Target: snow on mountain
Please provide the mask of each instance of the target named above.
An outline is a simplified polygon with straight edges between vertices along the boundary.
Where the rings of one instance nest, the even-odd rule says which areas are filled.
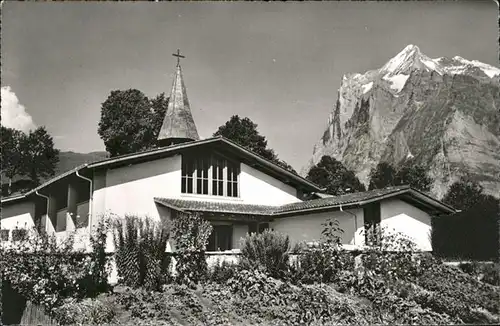
[[[365,73],[348,73],[343,76],[334,108],[329,115],[326,129],[314,149],[312,158],[302,171],[303,175],[326,154],[343,162],[346,167],[354,171],[363,183],[368,184],[370,169],[383,160],[396,165],[409,158],[426,167],[434,181],[432,195],[441,198],[450,185],[461,176],[468,175],[481,183],[487,193],[500,196],[500,115],[498,109],[500,105],[500,69],[476,60],[470,60],[457,56],[450,58],[444,57],[432,59],[422,53],[416,45],[408,45],[379,69],[372,70]]]

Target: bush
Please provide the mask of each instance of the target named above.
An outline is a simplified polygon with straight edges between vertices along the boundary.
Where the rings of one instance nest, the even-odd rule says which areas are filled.
[[[110,323],[114,321],[116,308],[108,301],[92,299],[86,299],[79,301],[72,299],[68,300],[62,305],[54,310],[54,317],[59,324],[80,324],[78,325],[95,324],[99,325],[106,323]]]
[[[223,284],[227,282],[231,278],[235,276],[240,269],[238,264],[231,263],[223,260],[220,264],[218,260],[215,265],[209,270],[209,280],[216,283]]]
[[[98,246],[93,246],[93,252],[89,255],[80,250],[74,250],[74,237],[73,233],[59,244],[55,236],[44,233],[39,233],[35,230],[29,230],[24,238],[9,248],[2,247],[1,264],[2,282],[8,282],[15,291],[34,304],[42,305],[49,315],[52,309],[61,304],[64,298],[70,297],[81,298],[94,296],[107,289],[107,279],[102,278],[106,273],[104,264],[96,259],[99,250]]]
[[[120,282],[128,286],[135,287],[143,286],[151,290],[159,290],[167,281],[170,258],[165,252],[167,242],[169,238],[169,232],[168,227],[165,223],[153,221],[147,217],[143,219],[130,215],[126,215],[124,219],[118,218],[114,220],[114,240],[116,251],[116,255],[117,269]]]
[[[178,283],[193,286],[198,283],[206,280],[208,272],[207,261],[206,263],[205,252],[209,237],[213,229],[210,223],[202,218],[199,214],[189,214],[181,213],[175,218],[173,228],[173,237],[175,242],[177,257],[176,267],[177,275],[176,279]]]
[[[245,235],[247,236],[242,240],[240,266],[244,269],[251,270],[258,270],[276,278],[281,278],[286,276],[289,269],[289,262],[290,244],[289,237],[274,231],[266,230],[259,234],[254,233]]]
[[[476,277],[483,282],[496,286],[500,286],[500,263],[489,263],[469,262],[466,263],[462,263],[458,266],[462,271],[472,276]]]
[[[321,241],[317,244],[306,245],[302,244],[297,247],[300,252],[292,274],[292,281],[309,284],[314,283],[330,283],[336,280],[338,273],[346,269],[351,270],[354,266],[354,260],[350,253],[342,251],[342,236],[343,231],[339,226],[338,220],[329,218],[326,222],[322,224],[323,227]]]
[[[339,273],[345,270],[352,270],[354,266],[354,260],[352,254],[345,251],[335,250],[330,247],[321,244],[314,246],[309,246],[302,250],[297,259],[292,277],[293,281],[307,284],[318,283],[330,283],[335,282],[338,278]]]

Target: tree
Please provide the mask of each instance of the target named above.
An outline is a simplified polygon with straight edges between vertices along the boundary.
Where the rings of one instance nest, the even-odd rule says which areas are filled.
[[[483,193],[483,187],[479,183],[470,180],[466,177],[462,177],[460,180],[452,184],[443,198],[443,202],[448,204],[453,207],[460,210],[464,210],[474,206],[479,203],[485,199],[485,195]]]
[[[146,150],[157,146],[157,139],[165,114],[168,104],[168,100],[163,93],[150,100],[140,91],[136,89],[129,89],[124,91],[118,90],[112,91],[101,107],[101,118],[98,127],[98,133],[103,140],[107,151],[113,156],[128,154]]]
[[[247,117],[241,118],[237,115],[233,115],[225,124],[219,127],[217,131],[213,135],[214,137],[218,136],[222,136],[231,140],[270,161],[286,169],[291,172],[296,173],[296,171],[287,163],[279,159],[273,150],[267,147],[267,139],[259,133],[257,129],[257,125]]]
[[[30,178],[36,186],[40,184],[40,180],[46,178],[54,176],[56,166],[59,161],[59,150],[55,149],[53,140],[44,127],[40,127],[35,130],[29,132],[29,134],[21,137],[20,146],[22,158],[22,173]]]
[[[311,167],[306,177],[309,180],[321,186],[326,188],[326,192],[333,195],[340,195],[348,193],[358,192],[366,190],[364,186],[355,175],[352,171],[348,170],[341,162],[329,156],[323,156],[318,164]]]
[[[412,160],[407,160],[397,171],[395,176],[394,185],[409,185],[413,188],[417,189],[424,192],[429,192],[431,188],[432,183],[432,179],[427,176],[427,169],[421,165],[417,164]]]
[[[408,185],[421,191],[429,192],[432,184],[432,179],[428,177],[426,168],[421,165],[415,163],[414,160],[406,160],[397,170],[390,164],[386,162],[381,162],[374,168],[370,172],[370,177],[369,190],[380,189],[390,186]]]
[[[395,179],[396,175],[396,171],[393,166],[388,163],[384,162],[380,162],[376,167],[371,169],[369,176],[370,177],[369,190],[377,189],[381,189],[390,186],[396,185]]]
[[[500,215],[500,201],[496,198],[492,196],[484,194],[482,186],[476,182],[464,177],[452,184],[442,201],[462,211],[453,215],[436,217],[432,219],[432,241],[433,251],[438,255],[446,257],[487,260],[494,259],[499,257],[499,237]]]
[[[1,159],[2,160],[1,167],[1,173],[7,177],[9,181],[8,188],[8,194],[10,194],[12,189],[12,179],[16,176],[20,175],[22,171],[22,160],[20,144],[21,138],[23,134],[21,131],[14,129],[1,126],[1,152],[2,150]]]

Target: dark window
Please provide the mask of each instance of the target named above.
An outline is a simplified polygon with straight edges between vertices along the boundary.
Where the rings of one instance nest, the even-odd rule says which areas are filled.
[[[16,229],[12,230],[12,241],[19,241],[25,238],[27,234],[27,230],[25,229]]]
[[[217,196],[239,197],[238,183],[239,173],[239,163],[230,162],[226,159],[221,158],[213,155],[198,157],[192,157],[184,155],[182,159],[182,164],[181,193],[192,193]]]
[[[1,229],[0,232],[1,241],[8,241],[9,239],[9,234],[10,230],[8,229]]]
[[[269,223],[260,223],[259,226],[259,233],[261,233],[268,229],[269,229]]]
[[[381,238],[380,221],[381,223],[380,207],[380,203],[373,203],[364,207],[363,211],[364,211],[365,238],[365,244],[371,246],[376,246],[380,245]]]
[[[209,238],[209,241],[207,249],[209,251],[218,251],[231,250],[232,246],[232,237],[233,229],[231,225],[214,225],[213,230]]]

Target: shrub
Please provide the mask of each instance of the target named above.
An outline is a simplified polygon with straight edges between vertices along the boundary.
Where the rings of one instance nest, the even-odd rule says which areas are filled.
[[[215,282],[221,284],[226,283],[230,278],[234,277],[239,270],[239,265],[225,261],[223,261],[220,264],[218,260],[215,265],[209,270],[209,277],[210,281]]]
[[[278,278],[284,277],[287,273],[289,269],[289,262],[290,244],[289,237],[274,231],[266,230],[259,234],[254,233],[246,235],[242,242],[240,264],[242,268],[249,270],[259,270],[273,277]]]
[[[326,222],[322,224],[323,227],[321,241],[317,244],[303,245],[299,246],[300,253],[294,268],[292,278],[294,282],[311,283],[329,283],[334,281],[340,271],[347,269],[352,269],[354,264],[353,258],[351,254],[341,250],[342,246],[342,235],[343,231],[339,226],[338,220],[329,218]]]
[[[176,279],[178,283],[194,286],[194,285],[207,279],[208,269],[205,254],[206,247],[208,243],[208,239],[213,229],[210,223],[202,218],[199,214],[188,214],[182,213],[175,218],[173,226],[173,237],[175,242],[177,257],[176,267],[177,275]]]
[[[124,219],[115,219],[114,224],[114,240],[116,251],[116,258],[118,275],[121,283],[128,286],[135,287],[143,286],[151,290],[159,290],[162,284],[166,283],[170,258],[165,252],[167,242],[169,238],[169,232],[168,225],[162,222],[155,222],[148,218],[141,218],[131,215],[126,215]]]
[[[74,240],[73,234],[59,244],[55,236],[44,233],[38,233],[34,230],[30,230],[25,238],[8,248],[2,247],[1,264],[2,282],[7,281],[11,284],[12,288],[25,298],[35,304],[42,305],[50,315],[52,308],[59,305],[65,297],[71,297],[80,298],[95,295],[100,286],[96,287],[94,283],[95,279],[89,277],[99,266],[94,262],[93,257],[73,248]]]
[[[116,309],[109,301],[92,299],[85,299],[81,301],[74,299],[69,299],[62,305],[54,310],[54,316],[59,324],[80,324],[78,325],[95,324],[99,325],[101,324],[113,322],[116,314],[115,309]]]

